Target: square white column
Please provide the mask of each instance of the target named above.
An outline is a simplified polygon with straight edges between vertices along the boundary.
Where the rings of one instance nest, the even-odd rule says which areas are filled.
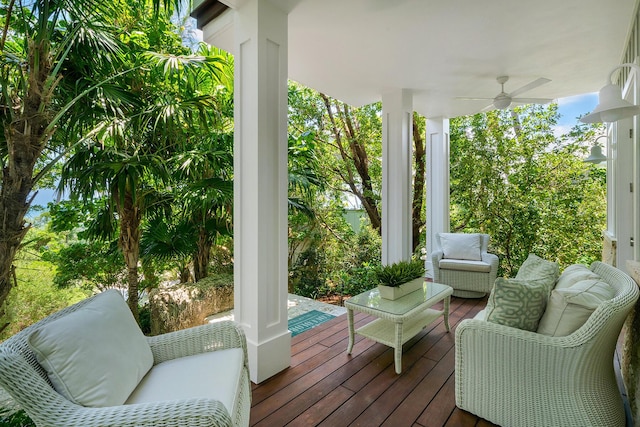
[[[449,205],[450,183],[449,179],[450,167],[450,141],[449,120],[445,118],[427,119],[426,126],[426,212],[426,245],[427,255],[426,266],[428,275],[432,276],[433,270],[430,255],[434,251],[435,233],[442,232],[449,232],[450,226]]]
[[[259,0],[246,0],[235,11],[235,74],[234,101],[235,105],[234,156],[234,281],[235,293],[234,316],[246,332],[251,380],[257,384],[290,366],[291,350],[291,335],[288,330],[287,307],[287,61],[287,14],[274,6],[271,2]]]
[[[412,226],[411,219],[412,197],[412,140],[413,100],[411,92],[405,89],[399,89],[382,94],[382,101],[383,108],[382,127],[383,134],[382,175],[382,263],[385,265],[409,259],[412,253]]]

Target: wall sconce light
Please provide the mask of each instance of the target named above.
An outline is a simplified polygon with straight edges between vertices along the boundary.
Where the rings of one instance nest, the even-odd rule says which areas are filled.
[[[606,156],[602,153],[602,148],[597,141],[602,138],[607,138],[607,135],[601,135],[595,139],[591,148],[589,157],[588,157],[582,161],[589,163],[598,164],[608,160]]]
[[[579,119],[584,123],[590,123],[613,122],[625,118],[640,114],[640,106],[637,106],[623,99],[621,90],[617,85],[613,84],[612,76],[618,70],[624,67],[632,67],[637,73],[640,78],[640,67],[633,63],[625,63],[615,67],[609,74],[608,83],[599,91],[599,103],[591,113]]]

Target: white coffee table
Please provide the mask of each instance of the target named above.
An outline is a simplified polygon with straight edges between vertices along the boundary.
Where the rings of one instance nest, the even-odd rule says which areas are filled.
[[[347,353],[351,354],[354,342],[355,333],[375,341],[394,348],[395,370],[397,374],[401,374],[403,344],[415,336],[423,329],[439,317],[443,315],[446,331],[450,330],[448,319],[450,300],[453,289],[446,285],[426,281],[422,288],[395,300],[382,299],[377,288],[359,294],[345,301],[345,305],[347,309],[349,332],[349,341]],[[354,310],[377,317],[377,319],[359,328],[354,331]],[[430,308],[436,303],[444,300],[443,310],[437,310]]]

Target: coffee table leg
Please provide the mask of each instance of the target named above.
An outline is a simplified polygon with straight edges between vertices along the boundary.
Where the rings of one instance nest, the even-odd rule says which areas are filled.
[[[403,330],[402,323],[395,323],[396,333],[396,341],[394,349],[394,354],[395,370],[396,374],[400,374],[402,367],[402,353],[403,347],[402,349]]]
[[[347,352],[349,354],[351,354],[354,342],[354,317],[353,310],[349,308],[347,310],[348,321],[349,335],[349,340]]]
[[[449,318],[449,313],[450,301],[451,297],[447,296],[444,301],[444,322],[446,330],[448,333],[450,331]]]

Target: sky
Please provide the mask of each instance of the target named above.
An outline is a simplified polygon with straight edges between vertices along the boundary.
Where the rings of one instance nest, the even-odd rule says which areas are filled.
[[[558,127],[556,131],[556,135],[567,133],[567,131],[578,123],[577,117],[589,113],[594,109],[598,102],[598,93],[596,92],[576,96],[558,99],[558,110],[561,116],[558,123]]]

